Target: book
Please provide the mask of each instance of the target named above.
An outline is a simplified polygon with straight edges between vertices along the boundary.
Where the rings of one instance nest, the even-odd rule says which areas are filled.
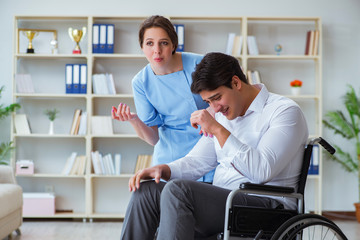
[[[235,40],[236,34],[234,33],[229,33],[228,36],[227,44],[225,52],[225,54],[230,55],[232,54]]]
[[[98,79],[100,75],[98,74],[93,74],[92,77],[92,89],[94,94],[99,94],[99,90],[100,88],[98,80],[99,81]]]
[[[84,155],[82,155],[77,158],[79,158],[79,162],[77,170],[75,173],[77,175],[84,175],[86,170],[86,156]]]
[[[103,159],[103,157],[102,153],[101,153],[97,151],[97,156],[96,154],[98,163],[100,170],[101,168],[101,173],[102,175],[106,174],[106,171]]]
[[[114,40],[115,28],[114,24],[106,24],[107,30],[106,47],[105,53],[106,52],[108,54],[114,53]]]
[[[112,157],[113,156],[109,153],[110,154],[106,154],[103,159],[106,170],[106,174],[109,175],[115,175],[115,171],[114,164]]]
[[[120,175],[121,173],[121,154],[115,154],[114,160],[115,168],[115,175]]]
[[[260,74],[257,70],[253,71],[249,70],[247,72],[247,76],[249,83],[249,84],[254,85],[252,84],[257,84],[261,83]]]
[[[73,166],[74,165],[77,154],[77,152],[72,152],[70,156],[68,157],[64,167],[61,173],[61,174],[65,175],[69,175]]]
[[[85,111],[86,112],[82,112],[80,118],[78,133],[76,134],[81,135],[86,135],[87,125],[87,112]]]
[[[251,84],[253,84],[252,74],[250,70],[247,70],[247,75],[246,73],[249,84],[253,85]]]
[[[80,65],[78,64],[73,64],[73,69],[72,86],[72,93],[76,94],[79,93],[80,93]]]
[[[92,45],[92,49],[93,53],[99,53],[99,37],[100,33],[99,28],[99,24],[93,24],[93,30]]]
[[[91,119],[91,130],[93,135],[112,135],[113,133],[113,128],[112,121],[110,116],[92,116]]]
[[[134,172],[135,173],[143,169],[147,168],[151,166],[152,159],[152,155],[146,155],[140,154],[142,155],[138,155],[136,164]]]
[[[31,76],[30,74],[15,74],[15,80],[17,88],[17,92],[20,93],[35,93],[34,88]]]
[[[79,93],[84,94],[88,93],[87,92],[87,64],[80,64],[80,88]]]
[[[185,43],[185,37],[184,24],[174,24],[175,30],[177,32],[178,38],[178,46],[176,51],[180,52],[184,52],[185,46],[184,41]]]
[[[108,94],[113,95],[117,94],[116,93],[115,85],[113,77],[113,74],[110,74],[106,73],[106,80],[108,91],[107,90]]]
[[[108,85],[108,80],[106,74],[95,74],[92,76],[93,84],[93,93],[96,94],[108,95],[109,94]]]
[[[99,53],[106,53],[106,45],[107,39],[106,41],[107,35],[107,26],[104,24],[100,24],[100,30],[99,28],[100,33],[99,38]]]
[[[66,94],[70,94],[73,93],[72,83],[73,79],[73,64],[66,64],[65,67],[65,82]]]
[[[313,175],[318,175],[319,173],[319,153],[319,145],[313,145],[312,154],[310,162],[309,170],[308,174]]]
[[[315,38],[314,33],[314,31],[310,31],[310,34],[309,47],[308,55],[313,55],[314,47],[314,36]]]
[[[80,124],[81,119],[82,115],[82,110],[80,110],[80,114],[78,118],[76,120],[75,126],[74,135],[78,135]]]
[[[233,57],[234,56],[238,56],[241,55],[242,46],[243,44],[243,40],[242,36],[237,36],[239,35],[235,36],[232,52]]]
[[[92,76],[93,88],[93,92],[94,94],[111,95],[115,95],[116,93],[115,83],[114,81],[113,74],[109,73],[104,73],[106,74],[95,74]]]
[[[111,172],[110,167],[108,161],[108,157],[109,156],[105,155],[100,159],[102,165],[103,175],[112,175],[110,174]]]
[[[306,38],[305,51],[305,55],[309,55],[310,38],[311,32],[312,31],[307,31]]]
[[[99,158],[99,152],[97,151],[92,151],[91,154],[91,160],[93,169],[95,174],[101,175],[102,173],[102,171]]]
[[[14,118],[14,122],[15,128],[17,134],[31,134],[30,126],[29,125],[26,114],[16,114]]]
[[[314,44],[312,55],[316,56],[317,54],[318,56],[319,39],[319,34],[320,36],[319,30],[315,30],[314,33],[314,42],[313,46]]]
[[[142,155],[138,155],[135,167],[134,173],[136,173],[141,169],[142,161]]]
[[[248,36],[247,39],[248,45],[248,49],[249,55],[259,55],[259,52],[258,47],[256,41],[256,37],[254,36]]]
[[[253,84],[257,84],[261,83],[260,75],[259,71],[255,70],[256,71],[252,71],[252,76]]]
[[[69,175],[77,175],[77,173],[81,160],[80,156],[77,156],[75,159],[71,169],[69,173]]]
[[[74,112],[73,119],[70,131],[70,135],[77,135],[78,133],[79,126],[80,122],[80,118],[82,110],[80,109],[76,109]]]

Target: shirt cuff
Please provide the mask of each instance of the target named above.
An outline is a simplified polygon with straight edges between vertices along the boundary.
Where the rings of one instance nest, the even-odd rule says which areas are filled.
[[[181,178],[181,170],[179,165],[174,162],[172,162],[167,164],[169,167],[171,171],[171,175],[169,180],[173,179],[177,179]]]

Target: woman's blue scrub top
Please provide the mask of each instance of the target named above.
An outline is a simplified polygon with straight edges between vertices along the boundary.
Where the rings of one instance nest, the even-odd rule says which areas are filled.
[[[190,151],[197,142],[201,136],[199,134],[200,129],[193,128],[190,123],[190,116],[194,111],[207,108],[208,104],[203,101],[200,95],[196,94],[192,94],[190,88],[192,81],[191,75],[197,65],[204,56],[196,54],[183,52],[182,54],[183,70],[165,75],[155,75],[151,68],[150,64],[143,68],[134,78],[132,82],[136,111],[139,118],[148,126],[158,126],[159,136],[159,140],[154,148],[152,165],[162,164],[171,162],[184,156]]]

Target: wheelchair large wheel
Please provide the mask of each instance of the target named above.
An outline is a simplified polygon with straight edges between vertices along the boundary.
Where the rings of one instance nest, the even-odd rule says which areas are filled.
[[[314,214],[303,214],[294,217],[285,222],[273,235],[272,240],[296,240],[303,239],[301,240],[330,239],[347,240],[346,236],[343,233],[337,225],[330,220],[321,216]]]

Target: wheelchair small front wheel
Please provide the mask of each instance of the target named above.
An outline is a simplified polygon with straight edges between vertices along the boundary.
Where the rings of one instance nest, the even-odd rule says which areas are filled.
[[[304,240],[329,239],[348,240],[346,237],[337,225],[330,220],[318,215],[312,214],[302,214],[294,217],[290,219],[280,226],[280,227],[274,234],[271,239],[274,240],[296,240],[300,239]]]

